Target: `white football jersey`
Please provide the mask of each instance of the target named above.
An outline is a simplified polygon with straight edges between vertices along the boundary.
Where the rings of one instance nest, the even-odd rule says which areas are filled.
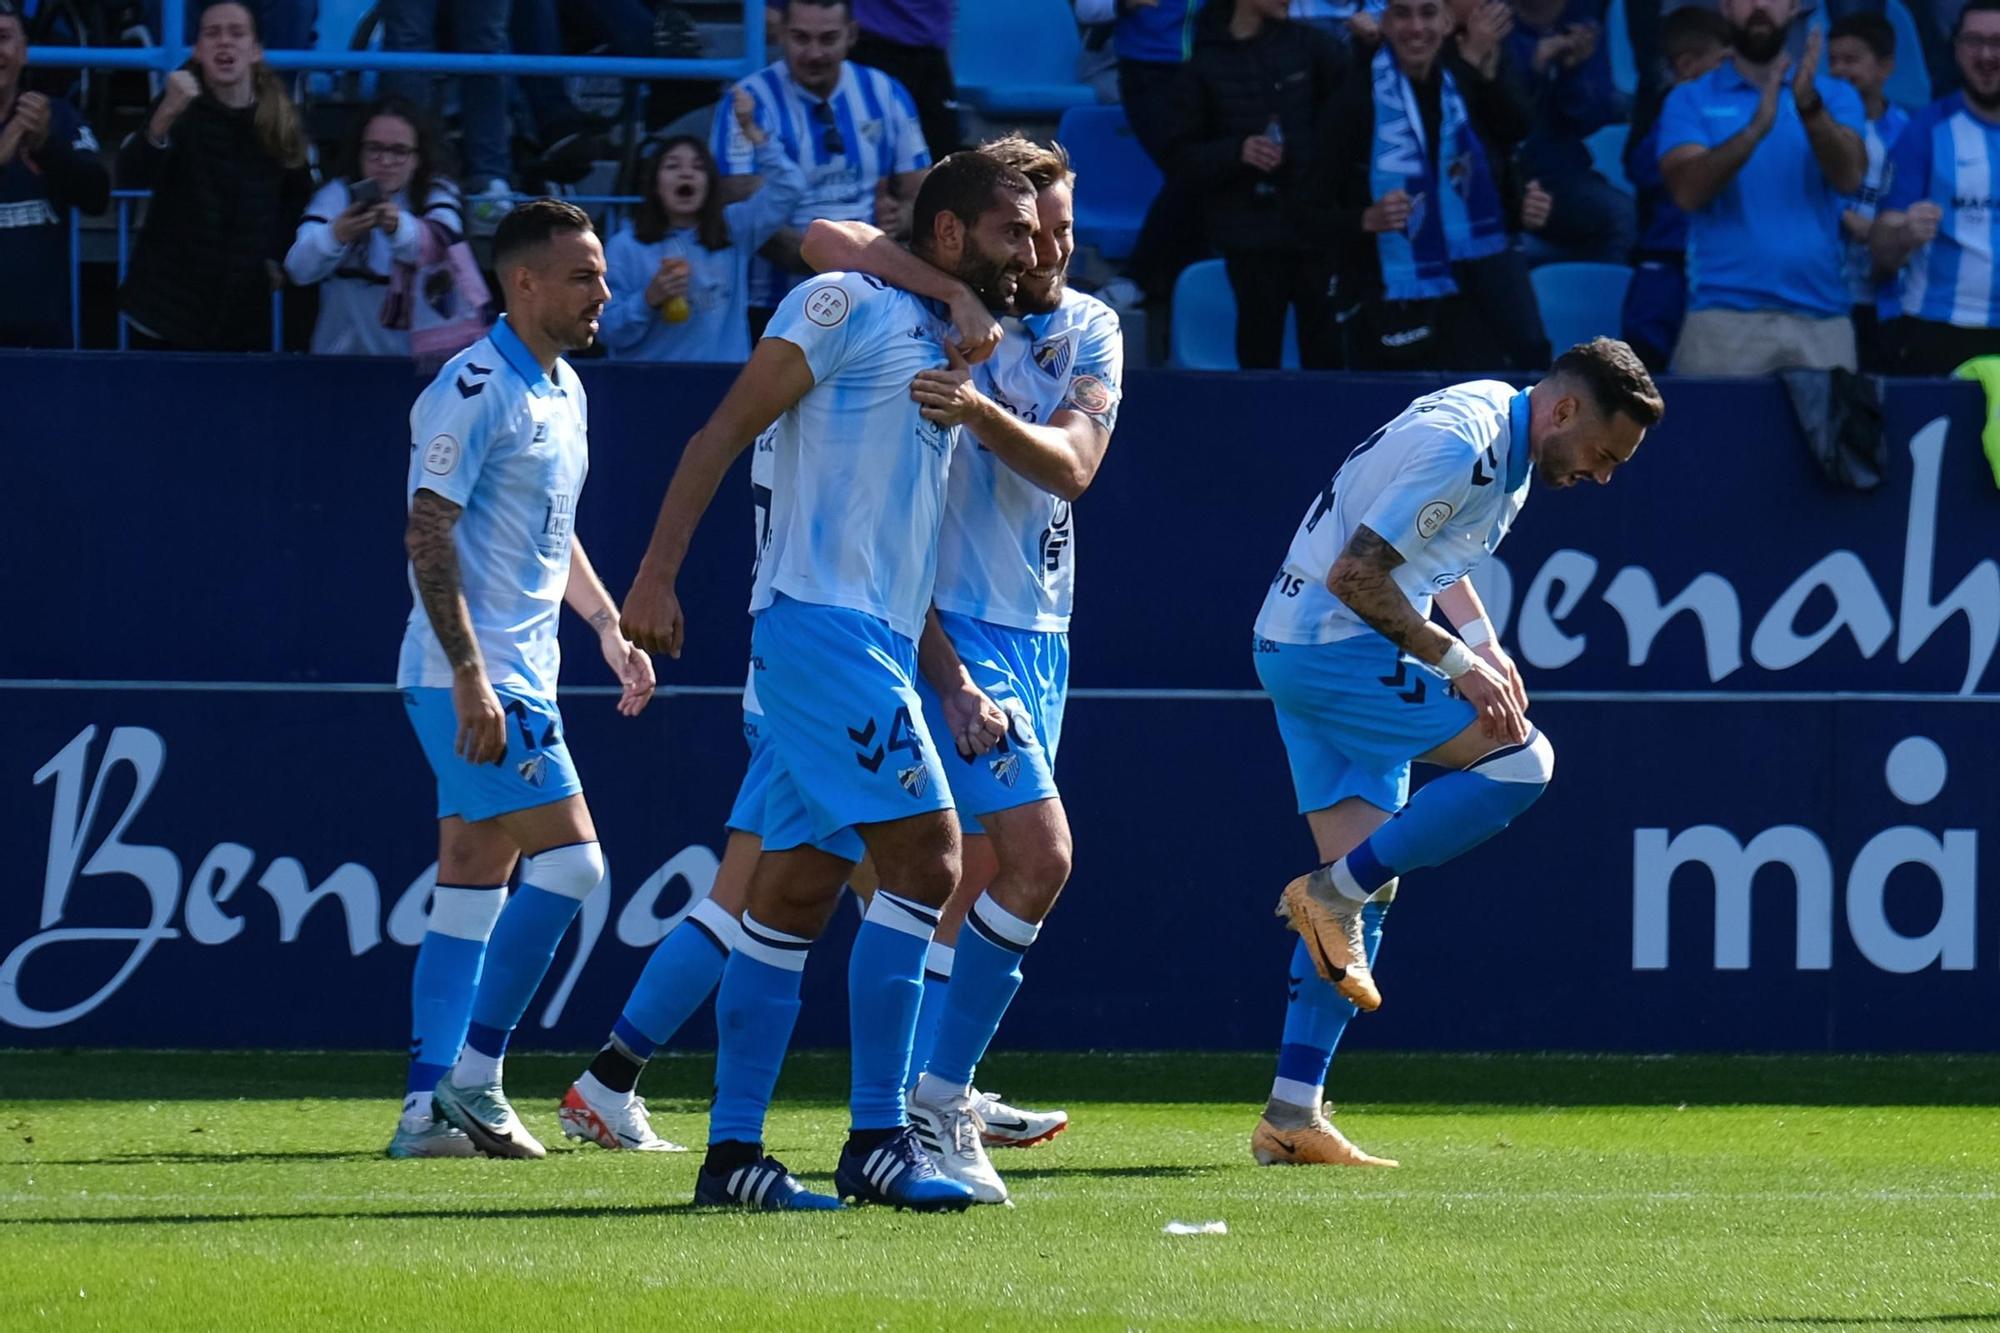
[[[805,353],[815,384],[777,423],[773,442],[769,539],[759,564],[750,607],[753,614],[771,605],[778,592],[799,601],[852,609],[881,619],[915,642],[931,605],[948,472],[959,431],[923,419],[909,391],[916,373],[948,365],[942,344],[950,329],[942,307],[859,274],[829,273],[802,284],[785,297],[763,336],[792,342]]]
[[[1071,504],[1020,476],[964,430],[953,460],[945,518],[940,536],[935,603],[939,608],[993,623],[1031,631],[1066,631],[1073,606],[1075,548]],[[973,371],[981,392],[1022,421],[1039,426],[1060,410],[1080,411],[1113,430],[1122,391],[1122,337],[1116,312],[1092,297],[1067,289],[1061,306],[1051,313],[1004,320],[1005,336],[997,351]]]
[[[586,398],[575,372],[561,359],[547,376],[503,317],[488,335],[450,360],[413,406],[406,500],[427,489],[463,508],[454,530],[464,597],[490,683],[547,699],[555,698],[560,660],[558,622],[568,582],[575,508],[588,470]],[[414,569],[408,575],[414,605],[406,623],[396,680],[401,687],[450,687],[453,673],[417,592]]]
[[[1525,501],[1531,480],[1528,393],[1498,381],[1475,381],[1427,394],[1355,448],[1305,514],[1256,622],[1257,635],[1290,644],[1329,643],[1374,631],[1326,588],[1327,573],[1359,527],[1365,525],[1403,555],[1392,577],[1421,615],[1429,616],[1433,595],[1469,574],[1503,539]]]

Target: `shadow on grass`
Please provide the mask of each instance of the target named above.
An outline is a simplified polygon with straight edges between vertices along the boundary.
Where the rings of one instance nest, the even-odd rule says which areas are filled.
[[[283,1165],[304,1163],[367,1162],[381,1160],[384,1155],[380,1150],[321,1151],[304,1150],[292,1152],[267,1151],[253,1152],[152,1151],[93,1158],[35,1158],[33,1164],[40,1166],[110,1167],[132,1166],[272,1164]]]
[[[2000,1312],[1915,1315],[1856,1316],[1757,1316],[1741,1317],[1731,1321],[1755,1326],[1781,1328],[1787,1327],[1922,1326],[1945,1324],[2000,1324]]]
[[[333,1209],[309,1211],[233,1213],[184,1213],[168,1212],[95,1217],[0,1217],[0,1228],[45,1226],[112,1228],[138,1226],[232,1225],[289,1222],[363,1221],[428,1221],[561,1220],[568,1221],[708,1215],[735,1217],[750,1215],[745,1210],[680,1203],[666,1204],[545,1206],[485,1209],[458,1207],[387,1209]]]
[[[1991,1106],[2000,1080],[2000,1056],[1435,1054],[1356,1051],[1341,1054],[1336,1093],[1342,1102],[1405,1115],[1473,1107],[1649,1107],[1759,1105],[1840,1106]],[[404,1080],[404,1058],[387,1052],[123,1052],[59,1050],[0,1052],[0,1102],[25,1112],[35,1103],[233,1101],[255,1087],[259,1103],[308,1102],[335,1100],[393,1101]],[[1271,1057],[1261,1051],[1188,1053],[1003,1052],[983,1062],[980,1081],[1021,1105],[1112,1103],[1258,1105],[1267,1091]],[[780,1106],[835,1109],[846,1101],[848,1070],[844,1052],[800,1051],[789,1058],[777,1093]],[[689,1053],[655,1060],[646,1077],[654,1114],[702,1114],[712,1087],[712,1054]],[[508,1087],[517,1102],[557,1101],[589,1056],[509,1052]]]

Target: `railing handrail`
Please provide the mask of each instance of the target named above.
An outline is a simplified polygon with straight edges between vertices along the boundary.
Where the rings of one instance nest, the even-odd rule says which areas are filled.
[[[551,56],[433,52],[266,50],[264,59],[274,70],[401,71],[446,74],[479,73],[502,75],[593,76],[626,79],[726,79],[746,76],[767,64],[762,0],[743,0],[745,53],[737,59],[632,58],[609,56]],[[68,47],[45,44],[34,47],[31,63],[47,68],[95,68],[170,72],[185,63],[190,53],[180,38],[185,31],[187,0],[161,0],[161,44],[153,47]]]

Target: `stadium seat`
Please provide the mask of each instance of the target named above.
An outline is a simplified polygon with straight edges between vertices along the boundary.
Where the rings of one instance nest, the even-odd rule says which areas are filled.
[[[1234,296],[1222,260],[1204,260],[1188,266],[1178,277],[1174,289],[1169,364],[1179,368],[1198,370],[1240,370],[1235,351],[1236,313]],[[1288,310],[1281,362],[1285,369],[1299,368],[1295,316]]]
[[[1630,129],[1629,124],[1619,123],[1605,126],[1588,137],[1586,144],[1594,169],[1615,187],[1629,194],[1634,192],[1626,173],[1623,157]]]
[[[1600,335],[1618,337],[1621,328],[1623,302],[1634,270],[1624,265],[1582,262],[1546,264],[1530,272],[1547,337],[1557,355],[1577,343]]]
[[[959,95],[983,112],[995,116],[1057,114],[1069,108],[1095,104],[1093,90],[1077,81],[1076,71],[1081,48],[1075,17],[1067,0],[978,0],[959,5],[951,61]]]
[[[1906,4],[1899,0],[1889,0],[1884,8],[1895,33],[1895,68],[1883,89],[1889,102],[1912,109],[1924,106],[1931,101],[1931,83],[1916,22]]]
[[[1076,238],[1080,244],[1095,246],[1106,259],[1121,260],[1131,255],[1148,209],[1162,183],[1162,174],[1140,146],[1120,106],[1072,107],[1063,113],[1057,133],[1085,187],[1076,199]]]

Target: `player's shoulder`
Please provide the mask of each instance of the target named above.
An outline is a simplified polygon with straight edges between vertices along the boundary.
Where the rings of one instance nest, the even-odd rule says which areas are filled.
[[[1519,390],[1501,380],[1481,380],[1448,386],[1414,400],[1404,414],[1402,425],[1416,434],[1436,437],[1442,447],[1460,446],[1468,453],[1482,452],[1508,426],[1511,404]]]
[[[1081,329],[1086,336],[1099,336],[1114,337],[1119,335],[1121,327],[1118,314],[1112,307],[1094,296],[1067,287],[1059,312],[1071,326]]]
[[[844,271],[829,271],[799,283],[781,301],[779,311],[800,317],[817,326],[831,329],[853,319],[874,317],[908,303],[915,304],[919,299],[868,274]]]
[[[457,425],[484,418],[500,394],[494,387],[501,379],[505,364],[489,337],[481,338],[446,361],[412,407],[412,423],[421,434],[427,423],[449,423]]]

